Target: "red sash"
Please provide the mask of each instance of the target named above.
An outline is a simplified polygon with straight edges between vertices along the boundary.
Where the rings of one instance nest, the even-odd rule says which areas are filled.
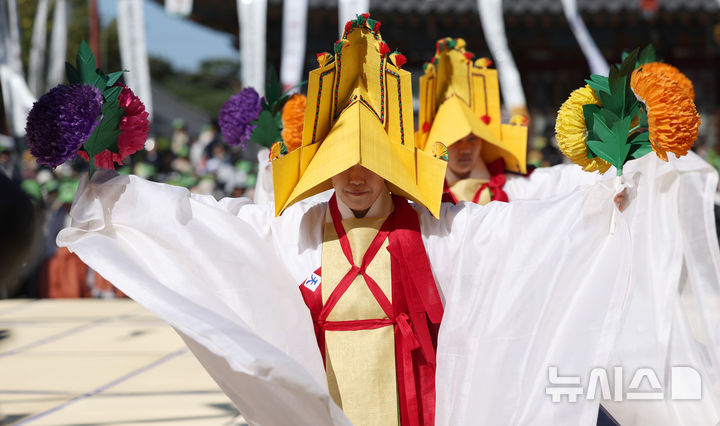
[[[394,209],[383,224],[364,255],[360,267],[354,264],[351,248],[337,205],[334,194],[329,203],[330,213],[344,254],[351,266],[350,270],[341,280],[323,305],[321,283],[314,291],[303,285],[299,287],[312,316],[319,347],[324,361],[325,353],[325,330],[358,330],[379,328],[390,325],[394,326],[397,379],[401,422],[402,426],[433,425],[435,414],[435,351],[438,331],[443,312],[443,308],[421,237],[419,222],[416,213],[404,198],[393,195]],[[327,321],[328,316],[336,304],[358,275],[362,276],[368,287],[387,317],[383,319],[371,319],[348,321]],[[366,268],[372,261],[386,238],[390,238],[387,250],[391,253],[392,304],[374,279],[367,274]],[[314,273],[321,275],[321,268]]]

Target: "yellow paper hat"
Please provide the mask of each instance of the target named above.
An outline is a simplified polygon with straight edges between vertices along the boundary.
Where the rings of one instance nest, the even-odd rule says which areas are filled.
[[[400,69],[405,57],[395,52],[391,52],[380,36],[378,23],[365,14],[347,23],[343,37],[335,44],[334,55],[323,53],[318,55],[319,68],[310,72],[302,142],[300,147],[281,156],[283,149],[275,147],[272,162],[276,215],[294,203],[332,187],[331,178],[355,165],[359,164],[384,178],[391,192],[398,194],[426,207],[434,216],[438,216],[447,161],[441,158],[447,152],[439,145],[433,150],[424,151],[415,147],[410,73]]]
[[[431,63],[425,64],[425,73],[420,79],[420,107],[419,118],[421,126],[416,136],[419,147],[428,150],[436,141],[448,146],[471,134],[486,140],[481,153],[484,162],[490,163],[501,157],[505,160],[506,171],[526,173],[527,120],[524,116],[516,116],[511,119],[510,124],[501,124],[501,108],[497,70],[488,68],[492,62],[486,58],[474,59],[474,55],[465,50],[465,41],[461,39],[444,38],[437,42],[435,55]]]

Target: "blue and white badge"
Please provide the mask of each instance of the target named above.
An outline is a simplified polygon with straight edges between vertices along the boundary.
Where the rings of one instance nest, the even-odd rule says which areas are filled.
[[[305,287],[314,292],[320,286],[321,282],[321,278],[318,274],[312,273],[305,281],[303,284]]]

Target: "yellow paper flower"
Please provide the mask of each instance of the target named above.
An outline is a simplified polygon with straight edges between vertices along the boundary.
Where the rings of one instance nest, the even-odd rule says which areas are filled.
[[[659,74],[669,78],[679,84],[682,89],[686,91],[689,97],[694,100],[695,96],[694,88],[692,82],[681,72],[675,67],[666,63],[654,62],[652,63],[648,63],[641,66],[642,72],[646,72],[650,73]]]
[[[592,104],[600,105],[600,101],[594,92],[588,85],[575,90],[563,104],[558,113],[555,129],[559,148],[572,162],[581,166],[585,171],[592,172],[598,170],[604,174],[610,167],[610,163],[598,157],[587,159],[587,130],[582,105]]]
[[[650,71],[644,66],[634,71],[631,78],[631,86],[634,93],[646,106],[648,117],[649,138],[653,149],[661,159],[667,161],[667,151],[673,152],[677,156],[683,156],[689,151],[697,138],[700,119],[693,99],[685,87],[668,76]]]
[[[301,146],[302,140],[303,129],[306,100],[306,96],[301,94],[295,94],[285,104],[282,111],[282,120],[283,124],[282,139],[286,146],[289,152]]]

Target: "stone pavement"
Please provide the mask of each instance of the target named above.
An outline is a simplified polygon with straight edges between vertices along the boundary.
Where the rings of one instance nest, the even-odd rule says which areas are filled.
[[[104,300],[96,299],[47,299],[43,300],[0,300],[0,424],[31,425],[193,425],[245,425],[244,421],[232,404],[186,348],[179,336],[165,323],[132,301],[125,299]]]

